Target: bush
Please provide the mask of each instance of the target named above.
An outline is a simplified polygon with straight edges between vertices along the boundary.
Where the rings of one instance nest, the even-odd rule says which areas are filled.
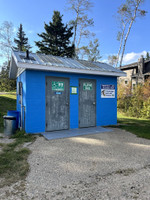
[[[131,89],[131,84],[130,84],[127,86],[122,86],[120,83],[118,86],[118,110],[127,114],[128,116],[140,118],[141,117],[146,118],[150,118],[150,80],[149,78],[142,86],[141,84],[137,85],[134,89]]]
[[[7,62],[3,64],[2,69],[0,72],[0,91],[3,92],[8,92],[16,89],[16,81],[14,80],[10,80],[9,77],[9,65]]]
[[[147,118],[150,119],[150,97],[148,100],[143,103],[143,107],[141,111],[142,116],[143,118]]]

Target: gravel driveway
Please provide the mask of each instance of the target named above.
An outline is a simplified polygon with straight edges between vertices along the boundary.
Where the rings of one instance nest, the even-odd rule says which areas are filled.
[[[30,171],[27,178],[22,187],[24,187],[24,191],[15,194],[12,199],[32,199],[47,200],[45,199],[54,200],[91,200],[112,199],[125,200],[130,199],[150,200],[150,140],[139,138],[128,132],[118,129],[113,129],[113,131],[92,135],[47,141],[42,137],[38,137],[36,141],[29,147],[32,151],[32,153],[29,157]],[[8,194],[7,199],[11,199]]]

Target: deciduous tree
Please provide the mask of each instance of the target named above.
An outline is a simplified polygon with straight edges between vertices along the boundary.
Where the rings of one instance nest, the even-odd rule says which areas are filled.
[[[89,38],[89,37],[94,35],[94,34],[90,32],[88,28],[94,25],[94,22],[92,18],[89,18],[87,14],[89,11],[93,6],[92,2],[89,0],[68,0],[67,2],[69,5],[69,9],[72,10],[75,16],[74,20],[72,20],[69,22],[73,25],[74,29],[74,33],[73,44],[75,45],[76,49],[76,54],[79,54],[80,49],[80,47],[82,51],[82,46],[80,46],[81,42],[83,38]]]
[[[2,24],[1,28],[0,26],[0,56],[2,56],[4,60],[8,61],[6,62],[8,63],[10,59],[11,55],[11,49],[13,45],[13,26],[12,22],[5,21]]]
[[[99,47],[99,43],[98,39],[96,39],[92,42],[93,41],[90,41],[89,46],[89,51],[88,60],[91,61],[95,61],[93,62],[99,61],[97,60],[101,58],[100,53]]]
[[[128,38],[133,24],[135,21],[137,17],[141,16],[145,16],[146,12],[145,10],[140,9],[141,6],[144,1],[145,0],[126,0],[125,4],[122,4],[118,9],[118,17],[121,24],[121,30],[119,32],[119,38],[120,44],[117,59],[118,59],[117,64],[118,64],[120,54],[121,52],[120,65],[121,67],[123,59],[123,58],[127,41]]]
[[[80,49],[81,58],[83,59],[87,59],[89,61],[95,62],[99,60],[101,58],[100,53],[99,47],[99,43],[98,39],[93,40],[95,41],[90,41],[89,45],[85,46],[82,46]]]
[[[113,66],[116,66],[117,60],[118,59],[116,55],[109,55],[108,58],[108,63]]]
[[[10,22],[6,21],[5,20],[0,28],[0,55],[5,61],[2,66],[2,68],[0,72],[0,91],[10,91],[15,89],[16,87],[16,81],[12,80],[9,79],[9,66],[11,54],[11,50],[13,45],[13,24]]]

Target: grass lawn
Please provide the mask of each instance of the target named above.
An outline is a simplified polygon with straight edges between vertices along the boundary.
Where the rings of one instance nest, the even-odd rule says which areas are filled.
[[[16,139],[14,141],[14,142],[8,144],[2,143],[0,143],[0,148],[1,146],[2,150],[0,153],[0,176],[2,179],[0,183],[0,188],[5,186],[6,185],[10,185],[13,183],[17,182],[17,181],[25,179],[26,176],[29,170],[29,165],[27,161],[27,159],[29,155],[31,152],[28,148],[23,148],[23,144],[26,142],[32,142],[35,140],[35,136],[28,134],[26,134],[22,131],[17,131],[17,132],[12,138]]]
[[[14,92],[10,92],[12,93],[8,93],[0,95],[0,133],[3,132],[3,116],[7,114],[7,110],[16,110],[16,93]]]
[[[1,142],[0,143],[1,152],[0,150],[0,176],[2,179],[0,182],[0,187],[2,187],[6,185],[9,185],[18,181],[25,178],[29,169],[29,165],[27,161],[27,159],[31,151],[27,148],[23,148],[23,144],[26,142],[32,142],[35,140],[35,136],[27,134],[26,134],[22,131],[18,130],[15,135],[11,137],[14,138],[14,142],[7,144],[3,143],[3,137],[0,138]],[[14,93],[4,94],[0,95],[0,131],[2,134],[3,130],[3,117],[7,112],[7,110],[15,110],[16,108],[16,93],[12,92]]]
[[[130,132],[133,133],[139,137],[146,138],[146,139],[150,139],[150,120],[143,119],[139,118],[141,119],[126,116],[120,113],[118,113],[118,118],[119,128],[121,128]]]

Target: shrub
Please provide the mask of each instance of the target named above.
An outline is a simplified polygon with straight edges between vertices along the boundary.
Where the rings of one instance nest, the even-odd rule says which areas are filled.
[[[122,84],[119,84],[118,87],[118,110],[125,113],[129,116],[141,118],[140,117],[146,118],[150,118],[150,79],[148,79],[143,85],[139,84],[133,89],[131,89],[131,83],[127,86],[122,86]]]

